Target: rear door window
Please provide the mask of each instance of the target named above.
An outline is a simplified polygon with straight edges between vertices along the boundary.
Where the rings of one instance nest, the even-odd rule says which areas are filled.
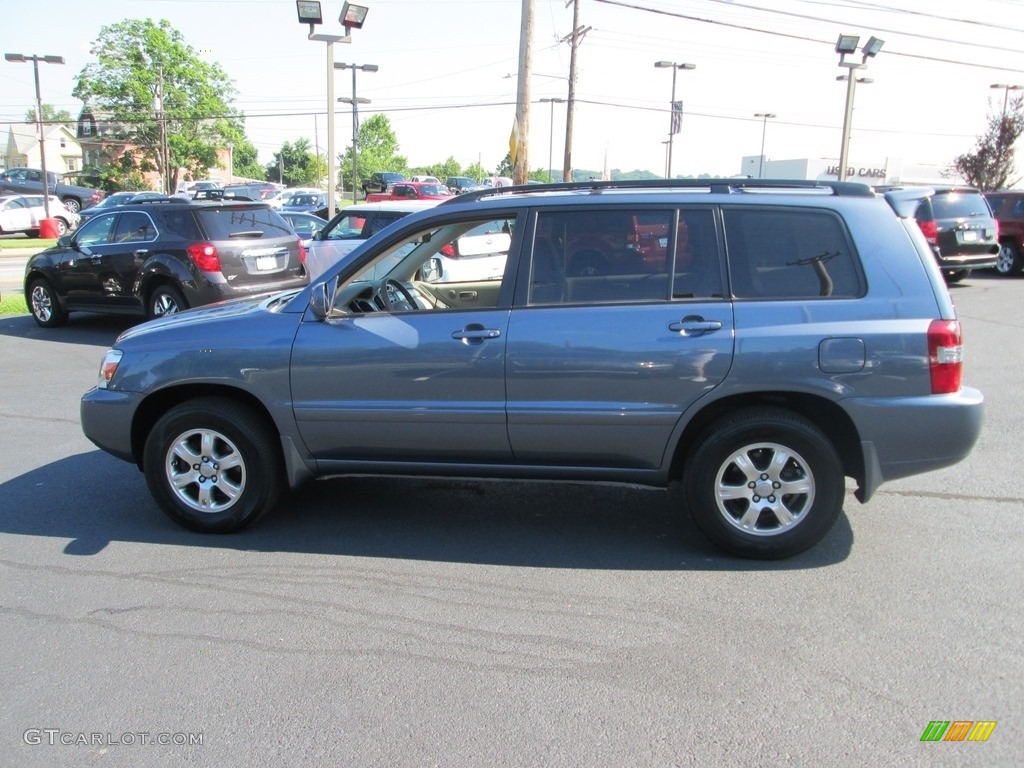
[[[157,238],[157,230],[149,216],[141,212],[129,211],[120,215],[114,235],[114,242],[118,243],[139,242],[151,242]]]
[[[722,298],[722,275],[714,215],[711,208],[642,208],[606,209],[588,207],[571,211],[542,211],[538,212],[531,254],[530,288],[528,302],[533,305],[546,304],[614,303],[678,299]]]

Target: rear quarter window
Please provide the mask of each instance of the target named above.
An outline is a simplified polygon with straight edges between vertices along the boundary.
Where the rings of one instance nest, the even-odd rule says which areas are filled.
[[[723,209],[732,292],[736,298],[774,299],[852,298],[864,295],[864,283],[859,264],[841,219],[833,212],[817,209],[727,208]]]
[[[201,225],[208,239],[213,241],[228,240],[234,235],[259,231],[264,238],[295,237],[288,225],[274,210],[267,207],[245,206],[201,209],[198,213]]]

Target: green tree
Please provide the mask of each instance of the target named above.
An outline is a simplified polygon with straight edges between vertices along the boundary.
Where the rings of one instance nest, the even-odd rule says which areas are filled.
[[[481,180],[490,174],[483,168],[482,164],[478,162],[474,162],[464,169],[461,175],[467,176],[478,182],[483,181]]]
[[[267,179],[265,167],[258,162],[258,150],[244,135],[241,131],[237,131],[241,135],[233,142],[232,156],[233,164],[232,175],[248,179]]]
[[[310,149],[310,141],[301,137],[292,144],[286,141],[278,152],[274,154],[274,160],[266,166],[267,179],[276,182],[280,180],[287,186],[321,186],[327,174],[325,157],[314,154]],[[281,170],[283,164],[283,176]]]
[[[510,177],[512,176],[513,168],[510,151],[509,151],[499,164],[495,170],[494,176],[503,176]]]
[[[42,118],[42,122],[46,124],[74,124],[75,119],[68,110],[64,109],[57,110],[52,104],[43,103],[41,106]],[[26,111],[25,118],[25,122],[33,124],[36,120],[36,111],[34,107]]]
[[[218,152],[230,142],[240,146],[244,135],[243,118],[230,105],[235,95],[234,86],[221,66],[203,59],[166,20],[130,19],[102,28],[90,51],[97,61],[86,65],[79,74],[73,94],[118,128],[116,137],[136,147],[141,159],[139,165],[142,170],[155,169],[170,180],[170,188],[174,190],[181,172],[193,178],[204,178],[210,168],[218,165]],[[160,149],[161,124],[157,117],[161,108],[170,160],[169,168],[164,170]]]
[[[407,158],[398,154],[399,144],[396,136],[387,117],[381,113],[364,120],[358,129],[357,140],[358,154],[357,158],[358,174],[359,178],[352,180],[352,148],[351,143],[338,158],[340,179],[354,181],[356,189],[360,185],[361,179],[374,172],[383,171],[392,171],[406,174],[408,169]],[[353,188],[347,182],[344,188]]]
[[[953,167],[967,183],[984,191],[991,191],[1015,185],[1016,181],[1008,182],[1014,168],[1015,154],[1014,144],[1024,131],[1024,97],[1018,96],[1006,101],[1003,111],[989,115],[987,130],[978,138],[975,151],[957,156],[953,162]]]

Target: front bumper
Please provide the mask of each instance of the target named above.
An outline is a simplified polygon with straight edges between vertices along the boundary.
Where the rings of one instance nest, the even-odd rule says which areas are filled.
[[[101,449],[125,461],[141,464],[141,455],[136,456],[133,449],[132,428],[134,417],[142,398],[140,393],[117,391],[95,388],[83,395],[80,406],[80,418],[84,435]]]

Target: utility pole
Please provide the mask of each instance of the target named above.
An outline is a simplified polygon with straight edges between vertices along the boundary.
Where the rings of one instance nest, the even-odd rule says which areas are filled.
[[[534,0],[522,0],[522,21],[519,60],[519,67],[515,124],[514,152],[512,177],[514,185],[526,184],[529,173],[528,142],[530,115],[530,83],[532,71],[532,49],[534,6]]]
[[[571,3],[573,7],[573,31],[561,40],[564,42],[569,41],[571,49],[566,121],[566,132],[563,169],[563,181],[567,182],[572,181],[572,144],[575,101],[575,90],[577,75],[577,50],[580,42],[591,27],[582,28],[579,21],[580,11],[580,0],[567,0],[566,7]]]
[[[167,140],[166,123],[164,99],[164,74],[163,67],[161,64],[158,69],[158,81],[156,101],[156,107],[159,124],[159,152],[163,191],[167,196],[172,194],[169,164],[169,154]]]

